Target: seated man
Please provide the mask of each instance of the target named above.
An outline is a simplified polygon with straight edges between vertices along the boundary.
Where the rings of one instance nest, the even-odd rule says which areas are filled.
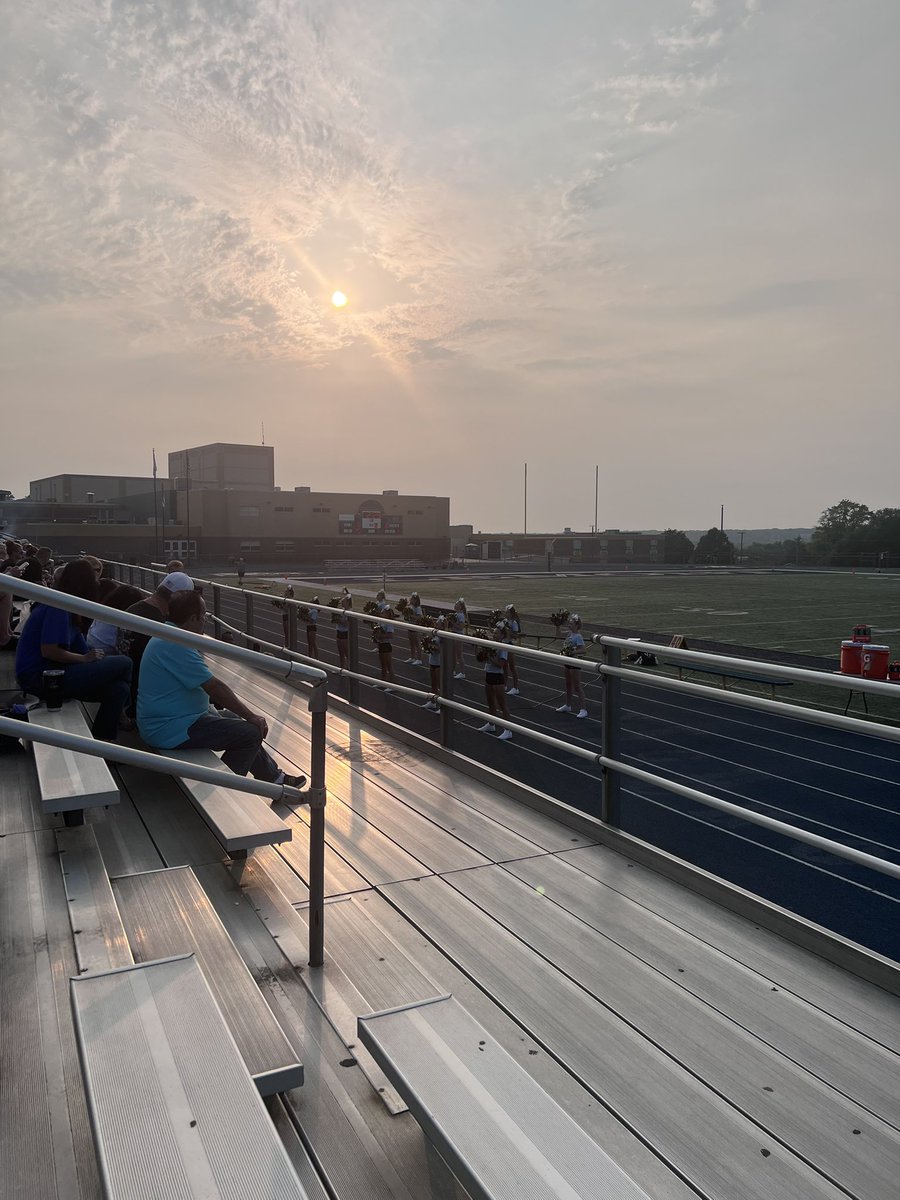
[[[168,617],[170,599],[178,592],[193,590],[195,585],[191,577],[179,570],[168,574],[162,579],[155,591],[147,597],[132,604],[127,611],[146,618],[164,623]],[[126,635],[125,644],[133,665],[131,692],[131,699],[128,715],[134,717],[136,713],[137,690],[142,656],[150,639],[149,635],[132,631]]]
[[[224,682],[214,676],[197,650],[155,637],[150,639],[142,658],[137,703],[137,723],[140,734],[149,745],[159,749],[206,749],[224,750],[223,761],[235,774],[246,775],[249,771],[256,779],[300,788],[306,783],[305,776],[286,776],[262,745],[269,728],[264,717],[251,711]],[[168,603],[168,621],[186,631],[202,635],[206,609],[202,593],[193,590],[174,593]],[[210,713],[210,703],[225,709],[237,719]]]

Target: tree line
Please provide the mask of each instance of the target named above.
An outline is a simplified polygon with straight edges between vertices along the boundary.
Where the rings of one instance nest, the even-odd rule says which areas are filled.
[[[871,509],[864,504],[844,499],[823,511],[809,539],[799,538],[765,544],[755,542],[743,547],[741,555],[727,534],[713,526],[694,544],[683,531],[669,528],[663,531],[663,561],[673,564],[733,565],[739,561],[743,565],[792,565],[891,568],[900,568],[900,508]]]

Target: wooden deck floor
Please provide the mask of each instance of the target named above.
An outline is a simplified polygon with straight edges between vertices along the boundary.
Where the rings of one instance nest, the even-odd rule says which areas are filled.
[[[423,1200],[465,1195],[427,1145],[410,1113],[393,1114],[371,1083],[372,1067],[355,1045],[355,1015],[450,991],[655,1200],[807,1200],[811,1197],[896,1200],[900,1154],[900,1000],[470,777],[333,713],[329,718],[326,968],[312,973],[305,965],[308,824],[304,813],[290,814],[295,840],[255,854],[238,878],[204,824],[171,780],[123,769],[121,805],[88,814],[111,877],[167,866],[191,865],[305,1068],[305,1085],[274,1105],[274,1117],[313,1197],[325,1197],[319,1172],[340,1200]],[[39,812],[30,757],[0,759],[0,1147],[5,1197],[76,1199],[100,1195],[69,1015],[67,980],[77,968],[53,830],[62,823]],[[309,721],[304,702],[291,689],[262,676],[229,677],[246,700],[268,713],[275,753],[305,770],[309,757]]]

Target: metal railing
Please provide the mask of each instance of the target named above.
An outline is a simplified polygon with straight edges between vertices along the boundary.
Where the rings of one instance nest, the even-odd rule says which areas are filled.
[[[310,966],[321,966],[324,955],[324,844],[326,795],[325,760],[328,673],[324,670],[289,658],[279,658],[183,630],[167,623],[159,622],[89,601],[49,588],[0,574],[0,592],[9,594],[182,645],[288,679],[306,688],[312,721],[310,785],[303,791],[283,784],[272,784],[235,775],[226,779],[228,788],[276,800],[308,804],[310,811],[309,889],[310,905],[309,940]],[[0,734],[39,742],[153,771],[223,786],[223,772],[111,743],[48,729],[14,719],[0,718]]]
[[[603,676],[603,754],[491,713],[490,722],[521,736],[601,768],[601,820],[614,827],[619,824],[620,776],[636,779],[805,844],[899,880],[900,865],[816,834],[620,761],[621,707],[618,687],[623,678],[648,682],[647,674],[622,665],[620,651],[661,653],[674,664],[715,668],[717,672],[742,674],[793,682],[804,682],[898,698],[900,689],[894,684],[672,647],[620,637],[596,635],[590,640],[602,648],[603,661],[571,657],[510,643],[495,643],[523,658]],[[350,669],[322,663],[327,673],[418,700],[430,700],[437,704],[445,718],[442,722],[441,745],[453,749],[452,714],[483,720],[486,711],[453,698],[452,642],[483,648],[490,644],[483,638],[392,619],[347,609],[342,611],[351,619]],[[373,677],[359,670],[358,625],[387,624],[425,636],[438,636],[442,646],[441,694]],[[747,708],[783,715],[859,734],[900,742],[900,727],[881,725],[861,719],[717,688],[656,673],[650,675],[653,685],[684,694],[709,697]],[[231,593],[243,599],[249,629],[231,626],[214,613],[216,625],[279,654],[286,651],[272,643],[263,643],[254,632],[254,601],[272,604],[273,596],[198,578],[196,582],[213,589],[214,596]],[[335,606],[279,596],[276,600],[295,616],[299,608],[314,608],[321,613],[335,614]],[[296,644],[296,621],[290,620],[289,644]],[[290,649],[291,656],[308,662],[317,661]],[[145,571],[125,566],[126,571]]]

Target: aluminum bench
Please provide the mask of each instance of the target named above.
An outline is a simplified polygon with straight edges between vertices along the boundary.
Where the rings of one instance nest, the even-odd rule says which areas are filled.
[[[303,1067],[191,867],[174,867],[113,878],[113,892],[133,956],[138,963],[179,955],[194,953],[250,1074],[262,1095],[273,1095],[303,1085]]]
[[[201,1197],[205,1200],[239,1196],[244,1200],[306,1200],[307,1194],[298,1179],[194,955],[189,955],[72,978],[70,988],[77,1039],[99,1167],[107,1200],[133,1200],[137,1197],[164,1197],[173,1200]]]
[[[587,1196],[605,1200],[646,1200],[646,1194],[451,995],[357,1018],[360,1038],[408,1106],[443,1159],[473,1200],[579,1200]]]
[[[63,813],[66,824],[81,824],[83,809],[116,804],[120,801],[119,790],[106,763],[102,758],[41,743],[35,740],[32,744],[44,813]],[[49,711],[43,703],[30,710],[28,716],[31,724],[87,738],[93,736],[81,705],[74,701],[68,701],[58,710]]]
[[[224,777],[222,786],[176,777],[176,781],[194,805],[224,849],[233,857],[246,854],[254,848],[290,841],[292,837],[291,827],[274,813],[265,799],[228,788],[226,782],[231,773],[213,750],[166,750],[166,756],[183,762],[220,769]]]

